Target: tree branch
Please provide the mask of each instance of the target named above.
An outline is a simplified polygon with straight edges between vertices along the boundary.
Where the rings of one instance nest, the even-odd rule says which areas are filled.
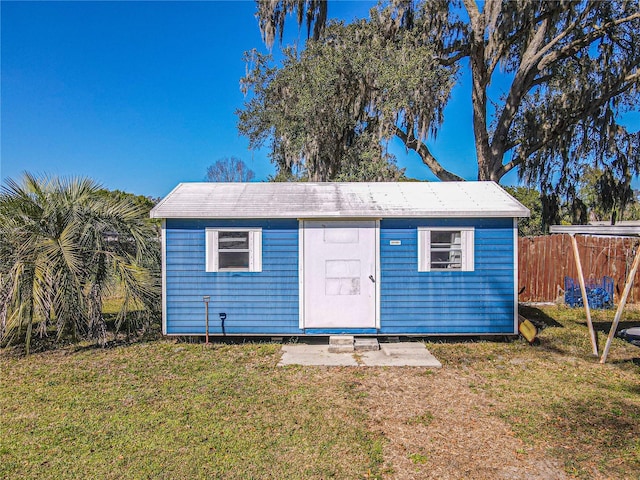
[[[541,23],[545,20],[553,18],[552,11],[547,10],[540,15],[535,17],[534,17],[532,21],[520,26],[521,28],[517,29],[513,32],[509,32],[506,38],[501,38],[496,49],[495,45],[488,56],[494,58],[488,69],[489,75],[492,75],[499,62],[508,50],[510,46],[516,44],[521,40],[529,36],[531,32],[530,28],[528,28],[529,24],[534,25]]]
[[[573,113],[568,113],[562,117],[562,121],[557,123],[554,128],[549,129],[550,134],[535,144],[528,147],[524,154],[518,155],[511,161],[503,165],[500,169],[500,174],[504,175],[514,168],[524,163],[524,159],[528,158],[536,152],[548,145],[554,142],[564,134],[568,125],[572,125],[586,119],[613,98],[627,91],[633,87],[634,83],[640,81],[640,72],[636,72],[625,77],[620,88],[610,92],[606,95],[597,99],[589,101],[588,106],[578,106]],[[509,149],[513,148],[519,144],[511,144]]]
[[[500,178],[506,174],[510,171],[523,163],[524,161],[522,157],[519,156],[514,159],[506,164],[503,165],[499,170],[499,176]]]
[[[443,66],[450,66],[454,64],[463,58],[469,56],[469,50],[468,45],[464,44],[459,49],[453,50],[457,52],[449,57],[435,57],[439,64]]]
[[[549,26],[547,18],[543,21],[523,55],[519,70],[516,74],[500,117],[491,143],[493,152],[495,158],[502,158],[506,144],[507,135],[523,97],[532,87],[543,84],[549,76],[536,78],[537,74],[552,64],[560,60],[571,56],[594,41],[606,34],[607,30],[626,22],[640,18],[640,11],[624,18],[609,22],[601,27],[596,28],[582,37],[566,45],[559,50],[549,53],[550,49],[557,45],[577,28],[593,7],[589,6],[578,19],[573,22],[559,34],[542,48],[540,48],[546,30]],[[596,103],[600,106],[613,97],[625,90],[612,92]],[[577,120],[585,118],[594,110],[590,108]],[[519,164],[518,162],[509,162],[510,169]],[[629,77],[622,82],[633,82]],[[545,145],[541,145],[535,151]],[[546,139],[544,144],[549,143]],[[503,165],[501,171],[505,170]]]
[[[483,11],[486,18],[485,17],[486,28],[489,33],[488,40],[485,49],[485,63],[488,63],[487,72],[488,77],[490,78],[498,63],[502,55],[504,42],[499,42],[498,33],[498,25],[502,8],[502,5],[500,1],[492,0],[486,0]]]
[[[567,58],[577,53],[580,49],[585,47],[606,34],[608,30],[621,24],[635,20],[640,18],[640,11],[621,19],[614,20],[600,27],[596,26],[592,31],[566,45],[559,50],[547,54],[551,48],[557,44],[561,39],[566,37],[566,32],[568,35],[568,30],[565,30],[553,40],[532,59],[538,66],[538,70],[543,70],[552,64],[562,59]]]
[[[548,82],[553,79],[553,75],[543,75],[535,78],[531,83],[529,87],[530,90],[534,87],[542,85]]]
[[[535,63],[530,60],[533,55],[542,44],[549,25],[550,20],[546,18],[541,23],[532,38],[522,56],[520,67],[516,73],[496,127],[491,143],[492,155],[496,163],[493,167],[495,168],[502,157],[507,139],[507,135],[511,127],[514,118],[525,94],[529,89],[531,84],[535,77],[537,71],[534,67]]]
[[[543,57],[544,55],[561,41],[569,35],[586,17],[596,4],[590,2],[578,18],[565,28],[541,49],[533,60],[533,64],[538,63],[539,59]]]
[[[442,181],[464,181],[464,179],[455,174],[450,172],[443,168],[441,164],[437,161],[428,148],[425,143],[421,142],[411,133],[407,133],[396,125],[393,125],[393,132],[405,145],[409,149],[416,151],[421,158],[424,164]]]
[[[475,0],[463,0],[463,3],[467,12],[469,16],[471,26],[475,36],[476,36],[475,41],[483,41],[484,26],[481,21],[483,17],[479,10]]]

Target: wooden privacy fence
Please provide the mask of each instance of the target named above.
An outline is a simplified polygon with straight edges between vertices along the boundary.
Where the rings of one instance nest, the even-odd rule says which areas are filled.
[[[577,279],[577,274],[570,236],[565,234],[519,238],[518,266],[519,270],[519,290],[525,289],[519,295],[520,302],[552,302],[564,300],[564,277],[568,276]],[[588,236],[576,235],[577,244],[580,252],[585,281],[600,281],[605,275],[614,279],[614,301],[617,303],[624,288],[626,277],[631,267],[639,240],[634,238]],[[640,303],[640,271],[636,276],[628,301],[630,303]]]

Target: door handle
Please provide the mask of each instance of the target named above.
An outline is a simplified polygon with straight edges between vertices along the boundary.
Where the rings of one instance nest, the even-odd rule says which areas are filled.
[[[374,283],[375,283],[375,280],[373,276],[371,275],[369,275],[369,279]]]

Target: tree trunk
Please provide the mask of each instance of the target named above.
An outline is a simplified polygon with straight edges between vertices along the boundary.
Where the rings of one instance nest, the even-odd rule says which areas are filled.
[[[467,9],[471,19],[472,31],[470,41],[470,64],[472,85],[473,126],[478,168],[478,181],[495,180],[494,161],[491,150],[487,128],[487,95],[486,90],[488,82],[488,72],[485,60],[484,25],[483,14],[479,12],[474,4],[468,4]]]
[[[481,156],[481,151],[478,147],[478,181],[492,181],[499,183],[503,175],[504,175],[501,168],[501,162],[496,160],[490,153]]]
[[[483,181],[497,181],[495,172],[493,166],[495,163],[491,151],[487,129],[486,96],[486,83],[484,77],[484,56],[482,52],[482,45],[475,45],[471,56],[472,94],[473,116],[473,126],[478,168],[478,180]]]

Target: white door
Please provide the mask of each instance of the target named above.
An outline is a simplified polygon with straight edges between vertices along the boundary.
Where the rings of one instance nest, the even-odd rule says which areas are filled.
[[[304,221],[302,225],[303,245],[303,328],[376,328],[376,248],[377,230],[375,221]]]

